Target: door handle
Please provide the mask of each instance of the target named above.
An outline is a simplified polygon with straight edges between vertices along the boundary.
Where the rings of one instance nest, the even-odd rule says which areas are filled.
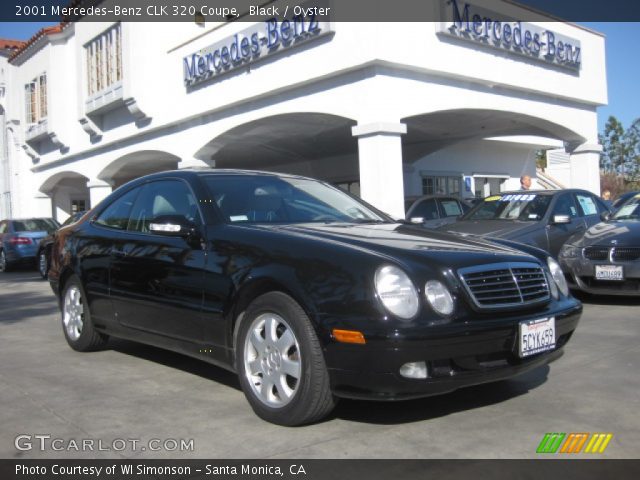
[[[112,249],[111,252],[112,255],[116,257],[124,257],[128,254],[123,250],[115,249]]]

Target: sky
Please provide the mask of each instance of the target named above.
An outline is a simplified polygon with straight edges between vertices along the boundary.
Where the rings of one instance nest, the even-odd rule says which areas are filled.
[[[626,129],[634,120],[640,117],[640,92],[638,86],[640,82],[640,65],[638,48],[640,47],[640,22],[581,22],[581,24],[602,33],[606,36],[606,53],[608,92],[609,105],[598,108],[598,115],[599,131],[603,131],[605,123],[610,115],[617,117]],[[0,23],[0,37],[26,40],[39,29],[45,26],[55,25],[55,23],[15,23]]]

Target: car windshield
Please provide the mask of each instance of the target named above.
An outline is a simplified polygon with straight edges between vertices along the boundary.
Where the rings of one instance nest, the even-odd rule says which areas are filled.
[[[58,229],[60,225],[53,219],[47,218],[32,218],[34,219],[15,220],[13,225],[16,232],[34,232],[41,231],[52,232]]]
[[[208,175],[203,178],[222,213],[230,223],[299,223],[320,222],[329,223],[333,222],[352,223],[382,223],[390,220],[336,187],[330,186],[322,182],[309,179],[266,175]]]
[[[640,193],[629,200],[624,204],[614,214],[612,218],[614,220],[627,220],[640,221]]]
[[[507,194],[491,196],[486,198],[462,218],[465,220],[483,220],[540,221],[544,216],[552,199],[552,195],[529,194],[526,193],[522,194]]]

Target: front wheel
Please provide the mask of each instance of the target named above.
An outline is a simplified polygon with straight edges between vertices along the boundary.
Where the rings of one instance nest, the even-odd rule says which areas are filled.
[[[61,308],[62,312],[62,326],[65,337],[70,347],[77,351],[81,352],[98,350],[102,348],[107,344],[108,336],[97,331],[94,327],[91,318],[90,310],[81,284],[78,278],[73,276],[66,283],[63,291]]]
[[[296,302],[284,293],[271,292],[256,299],[247,310],[238,331],[236,353],[236,362],[243,391],[256,414],[265,420],[280,425],[293,426],[311,423],[326,417],[333,409],[336,402],[330,390],[329,378],[321,348],[308,316]]]

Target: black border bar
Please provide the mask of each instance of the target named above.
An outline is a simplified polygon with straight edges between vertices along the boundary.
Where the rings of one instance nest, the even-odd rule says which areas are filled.
[[[320,19],[336,21],[400,22],[405,21],[440,21],[442,5],[455,1],[460,9],[464,9],[465,5],[478,6],[498,12],[518,6],[522,6],[519,20],[526,21],[540,20],[541,12],[559,21],[581,22],[586,21],[629,22],[640,21],[640,2],[632,0],[313,0],[1,0],[0,5],[0,22],[18,22],[131,21],[192,22],[259,21],[274,17],[285,18],[314,8]]]

